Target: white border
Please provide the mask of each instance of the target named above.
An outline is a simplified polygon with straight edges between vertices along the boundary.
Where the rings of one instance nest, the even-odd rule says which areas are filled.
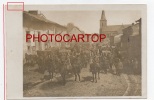
[[[148,79],[148,88],[147,94],[148,92],[148,100],[154,100],[154,82],[153,72],[154,70],[153,57],[154,45],[153,47],[154,39],[153,29],[154,23],[154,10],[153,12],[154,6],[154,1],[152,0],[75,0],[77,1],[73,0],[41,0],[34,1],[30,0],[26,0],[25,4],[57,4],[77,4],[75,3],[82,4],[99,4],[118,4],[147,4],[148,9],[147,14],[148,12],[147,23],[148,23],[147,26],[148,26],[147,29],[148,34],[147,37],[148,38],[147,41],[148,42],[147,46],[148,52],[147,54],[148,58],[147,62],[148,68],[147,72],[148,76],[147,81]],[[0,99],[3,100],[4,98],[4,90],[3,92],[4,84],[4,66],[3,68],[4,64],[3,59],[4,58],[3,54],[4,52],[2,48],[3,48],[3,35],[4,34],[0,34],[0,48],[1,46],[0,53],[0,65],[1,63],[0,72]],[[6,4],[6,2],[22,2],[22,0],[1,0],[0,3],[1,3],[1,9],[2,7],[3,6],[2,4]],[[0,12],[1,22],[2,20],[2,8],[1,10],[0,8]],[[2,33],[3,28],[2,30],[3,23],[0,24],[1,28],[1,33]],[[147,99],[143,99],[143,100],[147,100]],[[120,99],[123,100],[125,99]],[[135,100],[134,98],[133,100]]]

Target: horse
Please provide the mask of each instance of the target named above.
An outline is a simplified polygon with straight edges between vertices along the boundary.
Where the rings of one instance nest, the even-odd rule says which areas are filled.
[[[70,69],[68,67],[68,63],[69,65],[68,61],[67,57],[68,59],[67,54],[63,53],[60,53],[62,54],[56,57],[54,57],[55,61],[54,59],[55,72],[58,73],[56,72],[60,73],[60,74],[62,78],[62,82],[64,86],[66,83],[66,76],[68,73]]]

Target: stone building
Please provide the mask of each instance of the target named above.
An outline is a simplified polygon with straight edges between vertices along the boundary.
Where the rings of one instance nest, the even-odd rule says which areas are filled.
[[[34,41],[30,41],[26,42],[26,34],[33,34],[31,35],[36,34],[34,35],[43,34],[58,34],[64,32],[62,31],[67,31],[67,28],[66,27],[59,24],[51,21],[46,18],[43,14],[38,11],[34,10],[36,11],[24,11],[23,14],[23,33],[24,31],[23,38],[24,36],[23,43],[24,55],[25,53],[30,54],[36,54],[36,51],[39,50],[44,50],[51,47],[55,47],[56,45],[56,47],[60,46],[60,43],[57,43],[53,41],[54,42],[49,42],[50,40],[47,42],[38,42],[37,40],[33,42]]]
[[[42,35],[41,34],[72,34],[83,34],[84,32],[82,31],[77,27],[71,23],[68,23],[67,26],[64,26],[52,21],[48,20],[43,14],[36,10],[32,10],[34,11],[24,11],[23,14],[23,38],[24,36],[23,42],[24,56],[26,52],[28,55],[32,55],[36,54],[37,51],[42,51],[47,49],[51,49],[53,47],[59,47],[57,48],[66,47],[70,47],[70,46],[75,44],[73,43],[55,42],[54,36],[51,43],[49,39],[47,42],[38,42],[38,40],[34,41],[35,42],[31,41],[26,42],[26,34],[31,34],[31,35],[35,34],[37,36],[38,34]]]
[[[125,51],[125,55],[129,58],[135,58],[140,59],[141,57],[141,23],[135,23],[137,24],[133,24],[127,28],[126,27],[123,31],[123,36],[121,38],[121,50],[124,51]]]
[[[105,34],[107,38],[105,40],[107,41],[104,41],[108,43],[106,44],[113,45],[114,41],[114,36],[121,34],[123,29],[131,25],[120,24],[122,25],[109,25],[107,24],[107,20],[105,15],[105,11],[103,9],[100,21],[100,31],[99,29],[100,34]]]

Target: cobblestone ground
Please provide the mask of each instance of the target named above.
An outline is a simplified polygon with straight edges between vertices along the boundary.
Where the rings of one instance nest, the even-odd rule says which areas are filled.
[[[123,74],[120,76],[110,74],[112,73],[103,74],[105,73],[100,73],[100,80],[96,83],[91,82],[92,78],[92,74],[89,72],[89,68],[83,68],[81,72],[81,81],[74,81],[74,77],[73,75],[68,78],[67,79],[66,84],[64,85],[61,84],[61,77],[57,77],[60,75],[55,75],[58,76],[51,81],[48,81],[40,82],[40,80],[36,80],[36,79],[39,79],[35,77],[40,76],[42,75],[35,74],[38,72],[34,72],[36,73],[31,75],[38,75],[33,78],[35,78],[35,85],[28,89],[24,90],[24,96],[27,97],[60,97],[62,96],[67,97],[65,96],[73,97],[77,96],[81,97],[92,96],[140,96],[141,94],[141,76],[137,75],[131,75]],[[30,78],[31,77],[29,73],[33,73],[33,71],[31,71],[25,74],[25,79],[28,74]],[[31,80],[33,80],[32,77]]]

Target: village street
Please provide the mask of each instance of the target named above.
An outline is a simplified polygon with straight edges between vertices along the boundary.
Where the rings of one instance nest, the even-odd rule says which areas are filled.
[[[97,14],[98,18],[96,19],[88,19],[86,13],[91,15],[91,16],[95,16],[95,10],[92,15],[90,12],[78,12],[79,16],[84,14],[84,21],[78,21],[75,19],[69,20],[62,18],[64,20],[68,20],[64,23],[58,22],[59,20],[54,19],[54,12],[49,12],[48,19],[41,13],[42,18],[38,12],[39,11],[27,11],[23,12],[24,34],[24,46],[23,81],[23,96],[26,97],[87,97],[92,96],[96,97],[101,96],[142,96],[141,87],[142,79],[141,46],[141,26],[142,18],[139,16],[133,20],[129,20],[128,24],[114,23],[109,25],[107,21],[113,18],[107,17],[104,10],[103,10]],[[92,82],[92,73],[95,74],[100,72],[100,79],[97,80],[97,83]],[[69,11],[68,16],[72,15],[72,18],[77,18],[73,11]],[[80,75],[81,80],[75,81],[75,75],[73,74]],[[52,36],[53,33],[55,36],[48,39],[48,35]],[[82,27],[83,23],[86,27],[82,30]],[[88,26],[93,24],[95,24],[99,26]],[[91,33],[86,36],[84,36],[86,33]],[[67,38],[62,38],[62,36],[67,36]],[[92,24],[88,23],[93,20]],[[122,16],[120,16],[119,17],[121,21]],[[88,38],[91,34],[92,38]],[[66,16],[68,14],[62,13]],[[52,38],[56,40],[51,41]],[[58,15],[57,18],[61,18]],[[32,30],[26,30],[28,29],[34,29]],[[105,37],[103,39],[103,33]],[[66,79],[66,83],[64,86],[65,81]],[[42,40],[45,38],[44,42]],[[53,78],[51,77],[53,73]],[[123,18],[126,20],[126,17]],[[85,21],[87,18],[87,22]],[[92,36],[96,36],[95,38]],[[66,72],[70,71],[70,73]],[[124,14],[125,12],[121,13]],[[132,24],[130,23],[135,22]],[[79,36],[76,38],[74,37]],[[58,36],[58,38],[55,37]]]
[[[89,67],[85,68],[83,68],[81,72],[81,81],[74,81],[74,75],[68,75],[68,77],[66,80],[66,84],[64,85],[61,84],[61,79],[60,75],[54,75],[54,77],[51,82],[50,80],[44,81],[42,82],[39,78],[43,77],[43,74],[39,74],[39,73],[33,70],[36,68],[30,69],[25,69],[27,76],[24,80],[26,81],[27,80],[31,86],[29,88],[24,90],[24,96],[27,97],[38,97],[36,96],[43,97],[72,97],[77,96],[81,97],[94,96],[137,96],[141,95],[141,76],[139,75],[131,75],[123,74],[120,76],[110,74],[112,73],[103,74],[105,73],[100,73],[100,79],[97,83],[93,82],[91,82],[92,78],[92,75],[90,71],[89,72]],[[28,76],[29,74],[30,78],[28,80]]]

